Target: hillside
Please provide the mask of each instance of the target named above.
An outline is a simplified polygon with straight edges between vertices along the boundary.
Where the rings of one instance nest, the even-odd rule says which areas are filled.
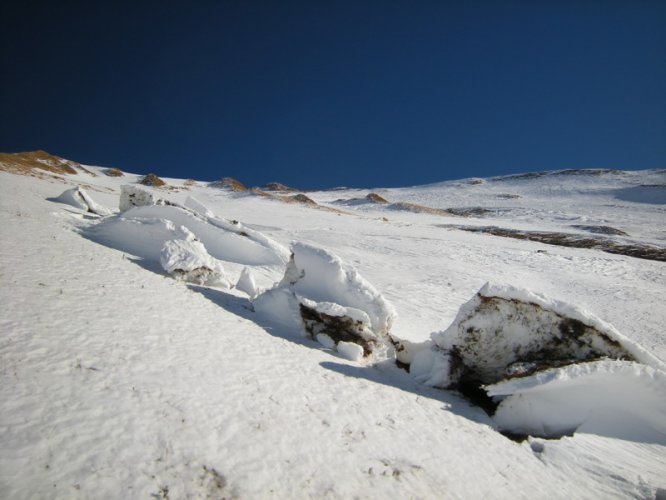
[[[241,192],[190,180],[164,178],[164,187],[143,187],[141,174],[108,175],[106,168],[31,156],[0,156],[1,356],[0,497],[5,498],[555,498],[662,498],[666,493],[666,373],[666,306],[666,171],[564,171],[486,179],[471,179],[396,189],[350,189],[300,193],[312,202],[292,202],[251,190]],[[559,340],[563,324],[570,325],[574,341],[589,343],[549,357],[510,359],[509,371],[480,387],[499,405],[495,415],[459,383],[447,364],[463,345],[468,328],[502,332],[496,349],[512,348],[518,331],[528,345],[536,329]],[[469,348],[463,361],[471,366],[485,355]],[[534,234],[564,235],[546,244]]]

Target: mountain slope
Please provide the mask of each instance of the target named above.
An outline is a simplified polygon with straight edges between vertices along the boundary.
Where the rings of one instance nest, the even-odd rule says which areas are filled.
[[[583,432],[557,440],[530,439],[518,444],[497,432],[491,419],[456,393],[424,387],[389,361],[375,365],[350,362],[295,333],[266,322],[251,311],[249,299],[242,291],[183,284],[167,276],[155,262],[144,260],[81,236],[102,218],[54,200],[69,186],[87,183],[96,202],[116,210],[121,186],[141,179],[128,173],[122,179],[81,173],[46,180],[0,172],[0,289],[2,335],[0,490],[3,497],[119,498],[148,497],[276,498],[367,497],[441,498],[653,497],[666,476],[665,446]],[[520,284],[591,310],[662,359],[666,358],[665,324],[666,269],[664,263],[608,254],[596,250],[553,247],[441,227],[461,218],[386,210],[358,205],[348,215],[164,179],[174,188],[153,191],[177,204],[193,195],[218,216],[237,221],[285,246],[292,240],[311,242],[334,252],[364,275],[397,309],[398,319],[392,332],[402,338],[425,340],[430,333],[448,327],[460,306],[487,280]],[[478,196],[453,184],[379,192],[390,201],[407,201],[440,208],[483,205],[491,208],[511,208],[492,221],[512,227],[537,225],[551,229],[584,219],[592,225],[614,218],[634,239],[653,244],[660,243],[660,203],[612,202],[618,206],[606,207],[616,195],[575,191],[573,182],[558,189],[529,183],[490,188],[485,180]],[[261,288],[280,280],[284,270],[278,264],[250,268]],[[307,193],[315,202],[331,205],[338,198],[356,198],[358,191]],[[600,176],[595,191],[626,189],[625,182]],[[235,262],[223,262],[227,277],[234,284],[245,266]],[[635,183],[653,183],[662,173],[637,173]],[[496,198],[488,202],[490,194],[508,188],[521,199]],[[464,219],[466,224],[485,224],[485,219]]]

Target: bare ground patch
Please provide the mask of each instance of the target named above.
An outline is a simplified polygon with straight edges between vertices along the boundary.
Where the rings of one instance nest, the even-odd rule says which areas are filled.
[[[576,248],[584,248],[600,250],[608,253],[622,255],[649,260],[666,262],[666,248],[643,244],[629,243],[621,243],[607,238],[590,236],[583,236],[573,233],[548,232],[536,231],[527,231],[490,226],[476,226],[442,225],[439,227],[452,228],[470,232],[481,233],[504,237],[538,242],[552,245]]]

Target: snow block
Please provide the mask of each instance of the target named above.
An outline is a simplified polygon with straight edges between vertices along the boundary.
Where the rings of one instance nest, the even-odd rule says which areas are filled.
[[[577,431],[628,440],[666,445],[666,373],[638,363],[610,360],[601,360],[542,371],[527,377],[507,380],[485,387],[489,395],[502,400],[493,417],[498,429],[518,434],[554,438]]]
[[[185,237],[181,239],[166,241],[161,251],[160,262],[164,270],[178,279],[194,283],[229,287],[229,283],[225,280],[222,264],[208,254],[202,242],[196,239],[194,234],[181,225],[180,229]]]
[[[519,288],[486,284],[468,303],[462,306],[452,325],[444,331],[432,334],[433,345],[415,354],[413,363],[420,379],[429,384],[445,388],[468,384],[492,384],[507,378],[528,376],[541,370],[605,358],[618,360],[635,361],[663,369],[663,363],[595,316],[571,305]]]
[[[365,356],[384,354],[392,347],[388,335],[396,315],[394,309],[378,291],[351,267],[329,251],[306,243],[296,242],[291,245],[292,254],[283,279],[272,289],[258,296],[254,302],[255,310],[273,317],[283,325],[296,326],[304,335],[314,339],[327,337],[339,346],[342,341],[359,345]],[[346,352],[351,353],[346,347]]]
[[[236,289],[246,293],[251,298],[255,297],[260,292],[256,284],[253,276],[249,268],[245,267],[242,271],[236,285]]]
[[[76,187],[65,191],[53,201],[67,204],[85,211],[91,213],[104,216],[111,214],[110,210],[96,203],[84,189],[80,187]]]
[[[150,191],[140,187],[132,185],[121,185],[121,192],[119,202],[119,208],[120,212],[124,212],[134,207],[147,206],[160,204],[160,200],[153,195]]]

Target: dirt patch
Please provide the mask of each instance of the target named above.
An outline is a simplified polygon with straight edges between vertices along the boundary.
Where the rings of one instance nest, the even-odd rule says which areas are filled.
[[[496,198],[501,199],[516,199],[520,198],[520,195],[508,193],[503,193],[496,195]]]
[[[471,207],[467,208],[461,207],[463,208],[448,208],[447,211],[451,214],[463,217],[481,217],[492,213],[494,211],[480,207]]]
[[[373,192],[371,192],[364,198],[368,201],[372,203],[379,204],[387,204],[388,202],[387,200],[378,194]]]
[[[434,208],[412,203],[404,202],[395,203],[391,204],[387,207],[393,210],[403,211],[407,211],[415,213],[423,213],[427,214],[445,216],[449,216],[454,215],[449,211],[444,209]]]
[[[307,207],[335,213],[348,215],[348,213],[331,207],[321,205],[316,202],[307,196],[301,193],[294,195],[282,195],[261,190],[262,189],[254,188],[250,191],[255,195],[289,204],[299,204]]]
[[[292,192],[297,191],[297,190],[281,183],[277,182],[273,182],[266,184],[262,189],[267,191],[288,192]]]
[[[571,227],[582,230],[592,233],[597,234],[613,235],[622,236],[630,236],[625,232],[610,226],[599,225],[601,226],[587,225],[572,225]]]
[[[80,164],[48,153],[40,150],[39,151],[16,153],[0,153],[0,169],[16,174],[36,176],[34,170],[37,169],[48,172],[61,175],[75,175],[81,171],[93,175],[91,172],[83,168]]]
[[[285,201],[298,203],[310,205],[318,205],[316,202],[304,194],[300,193],[295,195],[289,196],[285,198]]]
[[[140,182],[143,185],[147,186],[158,187],[164,186],[167,184],[163,180],[153,173],[150,173],[144,177]]]
[[[470,232],[483,233],[498,236],[538,242],[552,245],[576,248],[584,248],[600,250],[608,253],[622,255],[649,260],[666,262],[666,248],[642,244],[619,243],[609,239],[598,237],[585,237],[578,234],[570,233],[543,232],[535,231],[526,231],[489,226],[452,226],[442,226]]]
[[[225,177],[208,185],[212,187],[227,189],[236,192],[243,192],[247,190],[247,187],[237,180],[231,177]]]
[[[120,169],[116,168],[109,168],[104,171],[105,175],[112,177],[120,177],[124,176],[124,174]]]
[[[355,320],[347,316],[333,316],[318,312],[314,309],[308,307],[301,303],[300,306],[300,313],[306,330],[314,340],[318,334],[323,334],[327,335],[337,344],[340,342],[351,342],[359,345],[363,348],[364,356],[370,355],[372,351],[372,346],[370,342],[363,338],[364,325],[361,321]]]

